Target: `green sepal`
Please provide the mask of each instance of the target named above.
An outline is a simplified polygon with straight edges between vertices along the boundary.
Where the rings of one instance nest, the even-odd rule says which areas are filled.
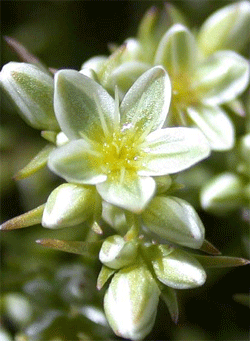
[[[14,177],[15,180],[21,180],[26,178],[32,175],[41,169],[46,166],[49,154],[55,147],[52,145],[48,144],[40,151],[38,153],[23,169],[19,170],[15,176]]]
[[[200,251],[202,251],[212,255],[218,255],[222,253],[212,244],[208,241],[206,240],[205,239],[200,249]]]
[[[0,226],[0,230],[10,230],[22,228],[31,226],[42,223],[41,222],[43,213],[45,205],[46,204],[43,204],[34,209],[31,210],[23,214],[13,218],[7,221]]]
[[[36,240],[36,244],[37,243],[45,247],[61,251],[80,255],[93,258],[97,257],[98,254],[101,246],[102,245],[102,241],[90,242],[70,241],[66,241],[47,238],[49,239],[44,239]]]
[[[99,290],[103,289],[102,288],[108,280],[116,271],[116,270],[110,268],[104,265],[103,265],[100,272],[98,276],[97,283],[97,289]]]
[[[41,131],[41,136],[46,140],[52,143],[56,144],[56,140],[57,136],[58,133],[54,131],[44,130],[46,131]]]
[[[176,291],[170,287],[164,286],[162,290],[161,289],[161,294],[160,296],[163,300],[167,306],[172,320],[175,324],[176,323],[178,322],[179,312],[177,296]]]
[[[242,258],[235,257],[221,256],[210,256],[196,255],[192,254],[199,262],[203,267],[208,268],[214,268],[212,267],[219,268],[229,267],[242,266],[250,263],[250,261],[246,259]]]

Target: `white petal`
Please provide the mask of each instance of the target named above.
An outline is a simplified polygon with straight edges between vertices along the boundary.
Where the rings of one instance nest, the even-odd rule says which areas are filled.
[[[201,27],[198,36],[198,40],[199,46],[206,55],[212,54],[216,51],[229,49],[239,51],[246,45],[250,38],[250,5],[249,1],[238,1],[234,3],[224,7],[211,14]]]
[[[56,174],[64,178],[66,181],[81,184],[95,184],[99,182],[105,181],[107,177],[103,171],[101,167],[101,163],[100,154],[89,143],[82,139],[74,140],[56,149],[51,153],[49,157],[48,164],[49,168]]]
[[[199,67],[196,74],[196,91],[199,92],[203,102],[210,105],[216,105],[231,101],[241,94],[243,93],[249,83],[249,61],[233,51],[218,51],[205,60]]]
[[[162,127],[166,118],[170,104],[171,92],[171,86],[169,78],[167,74],[163,68],[159,66],[156,66],[147,71],[140,76],[126,94],[120,106],[121,118],[121,126],[126,127],[129,125],[138,138],[143,134],[144,136],[158,128]]]
[[[196,66],[197,58],[197,50],[195,40],[193,34],[184,26],[180,24],[175,24],[168,30],[161,40],[158,47],[157,52],[156,50],[155,64],[160,64],[164,66],[171,76],[178,75],[184,72],[191,73],[191,75]]]
[[[196,124],[206,137],[207,138],[212,149],[220,151],[225,150],[231,149],[234,144],[234,128],[233,124],[230,119],[224,111],[220,108],[216,106],[200,105],[201,106],[191,107],[187,108],[187,112],[192,121]]]
[[[81,138],[84,135],[93,140],[99,139],[101,142],[104,135],[114,132],[113,131],[115,108],[114,99],[108,94],[106,90],[93,80],[82,74],[74,70],[61,70],[56,73],[55,78],[55,90],[54,101],[55,113],[61,128],[66,135],[71,139]]]
[[[144,170],[139,170],[138,174],[146,176],[157,176],[176,173],[190,167],[208,156],[210,152],[210,147],[204,135],[196,128],[187,128],[180,127],[176,128],[167,128],[155,131],[148,136],[145,144],[140,145],[143,151],[147,153],[144,158]]]
[[[113,178],[110,175],[106,181],[97,185],[97,189],[99,193],[105,201],[114,205],[128,210],[137,213],[141,212],[146,206],[153,196],[155,192],[156,186],[155,182],[153,178],[147,177],[141,177],[134,175],[130,176],[129,171],[127,175],[125,172],[125,175],[120,177]]]

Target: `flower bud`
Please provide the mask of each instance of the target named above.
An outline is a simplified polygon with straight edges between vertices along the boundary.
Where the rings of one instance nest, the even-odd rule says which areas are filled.
[[[244,186],[242,181],[238,175],[232,173],[226,172],[219,175],[214,178],[202,189],[201,194],[201,204],[204,209],[219,214],[224,214],[229,211],[236,209],[242,204],[242,200],[243,188]]]
[[[95,207],[95,189],[94,187],[71,184],[72,183],[67,183],[61,185],[54,190],[50,195],[46,203],[42,219],[42,225],[45,227],[55,229],[79,224],[89,218],[94,211]]]
[[[166,285],[175,289],[185,289],[194,288],[203,285],[206,279],[206,274],[203,268],[200,264],[196,259],[186,252],[178,249],[175,249],[173,252],[169,253],[169,247],[164,245],[158,245],[158,256],[152,260],[153,267],[157,277],[160,281]],[[165,247],[167,250],[165,251]]]
[[[148,269],[142,265],[121,269],[113,278],[105,295],[104,302],[104,309],[109,323],[116,335],[133,340],[142,340],[151,330],[154,324],[157,311],[157,307],[159,299],[160,291],[156,283]]]
[[[3,67],[0,76],[0,83],[2,87],[10,97],[18,108],[24,120],[33,127],[37,129],[48,130],[60,130],[60,129],[54,114],[53,103],[53,95],[54,91],[53,78],[43,71],[34,65],[25,63],[10,62]]]
[[[119,269],[132,263],[135,262],[137,255],[137,247],[136,243],[132,241],[126,242],[122,237],[118,235],[114,235],[107,238],[104,242],[100,251],[99,256],[100,261],[105,265],[113,269]]]

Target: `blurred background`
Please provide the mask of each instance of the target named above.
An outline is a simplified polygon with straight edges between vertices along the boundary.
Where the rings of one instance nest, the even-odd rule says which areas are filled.
[[[158,1],[1,1],[1,64],[18,59],[5,42],[4,35],[15,38],[48,66],[58,69],[63,68],[79,69],[85,60],[96,55],[109,55],[109,43],[121,43],[128,37],[135,36],[139,22],[147,9],[152,6],[162,7],[164,2]],[[208,280],[203,287],[193,290],[179,291],[180,313],[179,323],[174,325],[164,304],[160,302],[155,326],[147,340],[248,340],[249,320],[249,308],[233,298],[235,294],[249,292],[249,266],[226,270],[217,269],[208,271]],[[27,281],[42,278],[51,283],[55,272],[66,263],[73,267],[83,261],[82,257],[44,249],[34,242],[39,238],[49,238],[83,240],[82,229],[68,229],[53,231],[37,226],[31,228],[1,233],[1,270],[2,316],[0,320],[1,325],[13,339],[16,333],[26,328],[27,324],[11,316],[5,296],[10,293],[19,294],[33,304],[33,299],[24,287]],[[28,179],[16,183],[13,179],[14,174],[33,158],[45,143],[39,132],[26,125],[18,115],[14,106],[2,94],[1,107],[1,136],[0,140],[1,162],[1,221],[4,221],[44,203],[50,192],[60,181],[45,169]],[[201,211],[198,205],[197,209],[206,229],[206,238],[218,248],[225,255],[249,258],[249,250],[242,237],[242,232],[248,228],[247,222],[243,221],[240,212],[235,212],[226,217],[216,217]],[[186,15],[192,28],[196,28],[215,10],[231,2],[230,1],[198,0],[170,1]],[[43,293],[48,289],[44,288],[36,297],[37,302],[35,311],[31,310],[37,317],[46,315],[46,304],[42,309],[39,305],[43,298]],[[62,305],[55,292],[56,284],[50,292],[54,304],[49,301],[48,306],[54,309]],[[72,341],[69,329],[61,332],[61,339]],[[214,155],[215,164],[219,156]],[[42,336],[37,336],[38,341]]]

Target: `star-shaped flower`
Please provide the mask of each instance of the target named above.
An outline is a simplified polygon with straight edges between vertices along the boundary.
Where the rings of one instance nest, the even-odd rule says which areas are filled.
[[[168,75],[162,67],[157,66],[145,72],[134,84],[125,96],[119,107],[118,95],[114,100],[106,90],[93,80],[75,70],[61,70],[55,76],[55,89],[54,106],[57,119],[62,130],[69,138],[70,142],[54,150],[50,155],[48,163],[51,170],[69,182],[80,184],[96,185],[97,190],[104,200],[119,207],[135,212],[141,212],[152,198],[155,192],[156,185],[153,177],[179,172],[195,164],[209,155],[210,149],[205,137],[198,129],[190,128],[168,128],[162,129],[169,109],[171,94],[171,87]]]

